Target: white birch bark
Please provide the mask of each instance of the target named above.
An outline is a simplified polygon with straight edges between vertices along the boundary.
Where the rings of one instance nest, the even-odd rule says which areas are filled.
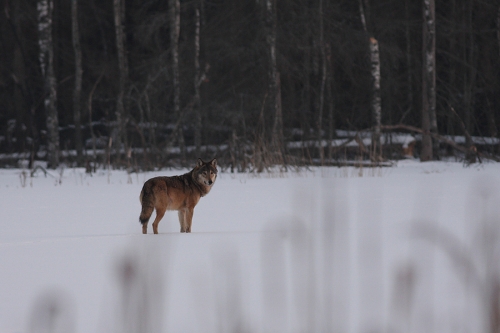
[[[373,123],[374,130],[372,136],[371,159],[375,161],[381,160],[381,144],[380,140],[381,130],[381,89],[380,58],[379,45],[377,40],[372,36],[368,38],[370,57],[371,78],[372,84],[371,90],[372,92],[371,104]],[[367,25],[367,21],[365,16],[365,12],[362,0],[359,0],[360,16],[363,28],[367,35],[369,35]]]
[[[498,129],[496,125],[496,118],[494,109],[492,107],[491,103],[489,99],[487,99],[487,103],[488,125],[488,131],[490,136],[495,138],[498,134]],[[496,27],[497,41],[499,53],[499,58],[500,56],[500,4],[498,7],[496,23]]]
[[[78,19],[78,0],[72,0],[72,5],[71,9],[72,13],[72,38],[75,61],[75,81],[73,95],[73,110],[75,130],[75,146],[77,154],[77,159],[79,164],[82,163],[83,148],[82,145],[81,116],[81,100],[82,78],[82,55],[80,41]]]
[[[422,142],[421,161],[427,161],[433,159],[433,146],[430,132],[437,132],[437,126],[435,109],[436,107],[436,94],[435,43],[435,7],[434,0],[423,0],[423,75],[422,82],[423,86],[422,91],[423,98],[422,107],[422,131],[423,129]]]
[[[381,88],[380,81],[381,77],[380,70],[380,63],[379,46],[378,42],[375,38],[371,37],[369,40],[370,44],[370,59],[371,65],[372,87],[372,109],[374,124],[374,129],[372,137],[372,158],[376,160],[381,157],[381,144],[380,140],[381,130]]]
[[[466,14],[465,20],[466,34],[468,41],[468,46],[464,55],[464,59],[467,64],[467,68],[465,76],[467,78],[464,82],[464,110],[463,121],[465,125],[466,146],[471,147],[473,143],[470,136],[472,124],[474,99],[474,94],[476,75],[476,71],[477,65],[475,59],[475,53],[474,51],[475,47],[474,43],[473,22],[472,14],[473,10],[473,3],[469,1],[468,5],[469,7]]]
[[[322,143],[323,118],[324,108],[324,102],[325,88],[327,72],[325,46],[324,37],[323,14],[323,0],[319,0],[319,44],[321,52],[322,72],[321,77],[321,81],[319,101],[319,108],[317,124],[318,148],[319,150],[320,162],[322,166],[324,163],[324,151]]]
[[[53,0],[39,0],[37,4],[39,45],[39,60],[45,88],[44,103],[46,114],[47,138],[47,150],[49,167],[54,168],[59,165],[59,130],[57,105],[57,84],[54,72],[53,61],[54,55],[53,51],[52,28]]]
[[[124,29],[123,25],[125,12],[125,5],[123,0],[113,0],[114,8],[114,17],[116,40],[119,74],[119,89],[116,102],[116,116],[118,129],[116,146],[118,159],[119,159],[121,146],[123,144],[125,149],[127,148],[126,119],[124,102],[124,98],[128,76],[128,63],[126,55]]]
[[[274,119],[271,139],[273,147],[276,151],[278,158],[277,163],[283,163],[284,161],[283,151],[284,147],[283,126],[281,100],[281,91],[280,74],[277,69],[276,50],[276,0],[265,0],[266,10],[265,20],[266,28],[266,40],[268,48],[268,53],[269,69],[268,73],[269,83],[269,92],[271,104],[271,110],[274,115]]]
[[[171,45],[172,67],[174,98],[174,114],[179,124],[177,130],[178,143],[181,151],[181,158],[184,162],[186,152],[183,129],[183,123],[180,118],[182,116],[180,110],[180,93],[179,70],[179,46],[180,24],[180,4],[179,0],[169,0],[170,24],[170,37]]]
[[[412,113],[413,107],[413,93],[412,70],[412,66],[411,45],[410,22],[410,0],[405,0],[405,30],[406,54],[407,76],[407,97],[408,107],[407,109],[401,118],[400,123],[402,123],[404,119],[408,114]]]
[[[325,47],[325,52],[327,67],[327,75],[326,86],[327,96],[329,101],[328,110],[328,159],[331,161],[333,157],[333,153],[332,148],[333,141],[335,128],[334,109],[334,92],[332,91],[333,87],[332,82],[333,81],[332,54],[331,48],[328,43]]]
[[[365,13],[363,5],[362,0],[359,0],[360,17],[363,28],[366,33],[368,32],[367,29],[367,25],[366,20]]]
[[[201,132],[202,124],[201,113],[200,88],[201,84],[200,51],[200,31],[201,27],[200,13],[200,9],[197,7],[195,10],[195,36],[194,40],[195,48],[195,60],[194,58],[195,70],[194,84],[195,92],[195,101],[194,105],[195,117],[195,126],[194,137],[196,154],[199,158],[201,150]],[[204,0],[200,0],[201,3]]]

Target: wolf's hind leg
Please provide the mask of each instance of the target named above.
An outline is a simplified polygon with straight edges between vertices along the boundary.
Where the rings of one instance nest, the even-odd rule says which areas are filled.
[[[145,205],[143,204],[139,220],[142,225],[142,230],[143,234],[146,234],[147,232],[147,226],[150,218],[154,209],[153,206]]]
[[[156,208],[156,217],[153,223],[153,230],[154,234],[158,234],[158,225],[160,221],[163,217],[166,211],[166,209],[164,208],[159,208],[161,209]]]
[[[180,209],[178,212],[179,221],[180,225],[180,232],[183,233],[187,232],[186,217],[185,211],[184,209]]]

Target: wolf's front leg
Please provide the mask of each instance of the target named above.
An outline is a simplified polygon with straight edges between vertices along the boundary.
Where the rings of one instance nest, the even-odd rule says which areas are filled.
[[[186,231],[188,233],[192,232],[191,231],[192,220],[194,211],[194,207],[193,209],[186,209],[185,218],[185,225],[187,226]]]
[[[180,209],[178,212],[179,221],[180,225],[180,232],[183,233],[187,232],[186,217],[186,213],[184,209]]]

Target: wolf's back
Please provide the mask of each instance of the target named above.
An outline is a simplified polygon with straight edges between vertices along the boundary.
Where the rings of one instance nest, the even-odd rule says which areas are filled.
[[[153,188],[153,184],[149,179],[143,186],[140,195],[140,200],[142,207],[141,213],[139,219],[142,224],[148,223],[154,209],[154,201],[155,201]]]

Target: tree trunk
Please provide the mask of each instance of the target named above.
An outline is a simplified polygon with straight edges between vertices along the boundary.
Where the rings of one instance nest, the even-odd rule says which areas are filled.
[[[82,78],[82,56],[79,33],[78,18],[78,0],[72,0],[72,37],[75,60],[75,82],[73,94],[73,110],[75,130],[75,146],[77,154],[77,164],[81,166],[83,154],[82,140],[81,119],[81,100]]]
[[[39,57],[42,75],[44,82],[44,103],[46,114],[47,138],[47,144],[48,164],[50,168],[56,168],[59,164],[59,130],[57,104],[57,84],[55,76],[53,63],[54,59],[53,49],[52,32],[53,24],[52,20],[53,10],[53,0],[39,0],[37,4],[38,20],[39,46],[40,50]]]
[[[274,120],[272,134],[273,145],[277,155],[277,163],[283,164],[285,163],[284,156],[284,146],[283,123],[282,116],[281,93],[281,86],[280,73],[276,71],[275,81],[274,104],[275,115]]]
[[[273,149],[276,154],[276,158],[275,163],[284,164],[284,145],[283,126],[281,100],[281,93],[280,74],[277,69],[276,52],[276,0],[265,0],[266,10],[265,20],[266,30],[266,37],[269,67],[268,73],[269,91],[271,106],[271,112],[274,116],[274,120],[271,135],[271,144]]]
[[[433,159],[434,147],[432,138],[430,132],[437,133],[436,110],[436,85],[435,52],[435,7],[434,0],[424,0],[423,3],[423,57],[422,100],[422,130],[423,128],[422,142],[421,161],[427,161]]]
[[[324,164],[324,151],[322,143],[323,118],[325,89],[327,74],[327,68],[325,47],[324,38],[323,11],[323,0],[319,0],[319,9],[318,13],[319,17],[319,44],[321,57],[322,67],[320,92],[319,101],[319,105],[317,125],[317,131],[318,147],[321,166]]]
[[[8,1],[5,5],[4,12],[6,18],[12,30],[14,39],[14,43],[12,51],[12,77],[14,84],[14,89],[12,97],[18,125],[23,123],[26,113],[25,101],[26,97],[26,91],[25,80],[26,74],[24,51],[19,36],[20,26],[18,18],[21,12],[19,2],[15,2],[11,5],[14,8],[10,8]]]
[[[464,73],[464,123],[466,132],[472,133],[472,126],[473,110],[476,80],[476,72],[475,49],[472,17],[473,13],[473,2],[469,2],[469,7],[466,11],[464,19],[466,20],[465,25],[466,29],[464,39],[468,41],[468,45],[464,49],[464,63],[467,64]],[[473,143],[469,135],[466,139],[466,147],[472,147]]]
[[[381,124],[381,103],[380,80],[380,64],[379,47],[378,42],[375,38],[371,37],[370,40],[370,55],[371,65],[372,87],[372,109],[374,125],[374,131],[372,137],[372,161],[378,161],[381,157],[381,144],[380,140],[381,132],[380,128]]]
[[[371,35],[368,39],[370,55],[370,61],[372,88],[371,86],[372,94],[371,105],[373,122],[374,124],[374,130],[372,135],[371,160],[373,161],[377,161],[381,159],[381,144],[380,140],[381,112],[381,105],[380,76],[380,57],[378,41]],[[363,28],[367,36],[369,36],[367,25],[367,18],[366,18],[362,0],[359,0],[360,16]],[[365,3],[365,4],[368,9],[367,2]]]
[[[151,80],[150,76],[148,74],[148,83],[145,88],[144,91],[144,100],[145,98],[146,107],[147,121],[150,134],[149,135],[149,144],[153,149],[157,149],[156,140],[156,133],[154,124],[151,111],[151,104],[149,96],[149,88]]]
[[[335,130],[334,105],[334,92],[332,91],[333,87],[332,80],[333,82],[333,69],[331,52],[331,48],[327,43],[326,48],[326,53],[327,71],[327,75],[326,88],[328,99],[328,129],[329,127],[328,134],[328,159],[331,164],[333,157],[332,141],[335,135]]]
[[[456,61],[450,59],[449,77],[448,86],[449,84],[447,100],[449,105],[453,107],[457,105],[456,100],[456,72],[457,74]],[[450,23],[451,27],[450,29],[451,33],[449,40],[449,50],[450,54],[454,54],[457,52],[456,33],[457,29],[456,20],[457,17],[456,2],[455,0],[451,0],[450,8],[450,17],[452,18]],[[454,126],[455,122],[455,117],[447,117],[447,128],[446,133],[449,135],[455,135],[455,130]]]
[[[411,114],[413,109],[413,90],[412,69],[411,46],[410,20],[410,0],[405,0],[405,16],[406,14],[405,23],[406,61],[407,67],[407,102],[408,106],[406,111],[399,122],[402,123],[407,114]]]
[[[195,67],[195,75],[194,79],[195,97],[194,103],[195,119],[194,138],[196,154],[199,158],[201,151],[201,136],[202,120],[201,113],[200,88],[201,84],[200,51],[200,27],[201,23],[200,16],[200,8],[196,7],[195,12],[195,36],[194,40],[195,52],[195,57],[194,61]],[[204,0],[200,0],[200,4],[201,2]]]
[[[497,40],[498,44],[499,56],[500,58],[500,6],[499,4],[497,15],[496,25],[497,31]]]
[[[366,15],[365,17],[365,12],[362,0],[359,0],[360,17],[363,29],[364,29],[365,33],[368,33],[367,24]]]
[[[19,43],[16,43],[13,50],[12,67],[12,77],[14,82],[14,86],[13,97],[12,95],[14,109],[16,113],[17,119],[16,134],[15,134],[22,145],[17,148],[24,152],[27,147],[25,145],[28,133],[24,128],[24,123],[29,117],[27,104],[26,87],[26,70],[22,52]]]
[[[89,94],[87,105],[88,106],[89,122],[89,128],[92,140],[93,156],[94,162],[95,164],[96,158],[97,158],[96,149],[96,138],[95,134],[93,130],[92,117],[92,107],[93,95],[99,83],[103,76],[103,74],[101,74],[96,81],[93,86]]]
[[[493,91],[491,95],[490,95],[493,100],[493,104],[487,96],[487,106],[488,122],[489,134],[492,138],[498,136],[498,129],[496,123],[495,108],[494,104],[496,93]],[[499,4],[497,14],[496,25],[497,45],[499,53],[500,58],[500,6]],[[496,82],[493,74],[490,82]]]
[[[304,50],[303,59],[303,88],[301,93],[302,103],[300,111],[300,118],[301,128],[303,133],[302,138],[304,142],[310,139],[311,124],[309,119],[311,111],[311,82],[310,78],[311,66],[311,53],[310,46],[308,43]],[[309,29],[306,29],[306,34],[309,34]],[[307,39],[309,40],[309,35]]]
[[[17,1],[11,4],[11,9],[7,1],[4,10],[5,16],[12,30],[14,39],[14,43],[12,51],[12,78],[14,83],[12,99],[13,103],[13,109],[16,115],[17,123],[15,136],[17,136],[19,144],[18,148],[24,153],[28,148],[30,151],[33,146],[34,141],[28,142],[28,137],[34,138],[37,133],[29,133],[30,114],[28,105],[32,104],[32,97],[28,93],[26,79],[26,62],[23,41],[20,37],[21,26],[18,19],[21,15],[21,4]],[[25,123],[29,127],[24,127]]]
[[[116,145],[117,159],[120,160],[120,152],[123,145],[126,150],[128,145],[127,139],[126,126],[126,117],[124,103],[124,98],[128,76],[128,63],[126,53],[125,43],[124,26],[123,27],[125,16],[125,5],[123,0],[113,0],[114,8],[114,17],[116,41],[119,71],[119,89],[116,102],[116,116],[118,132],[117,134]]]
[[[179,0],[169,0],[170,24],[170,37],[172,57],[172,72],[173,78],[174,100],[174,114],[179,124],[177,130],[178,143],[181,151],[181,159],[183,163],[186,158],[186,150],[183,129],[183,121],[181,120],[180,103],[180,93],[179,70],[179,46],[180,24],[180,4]]]

